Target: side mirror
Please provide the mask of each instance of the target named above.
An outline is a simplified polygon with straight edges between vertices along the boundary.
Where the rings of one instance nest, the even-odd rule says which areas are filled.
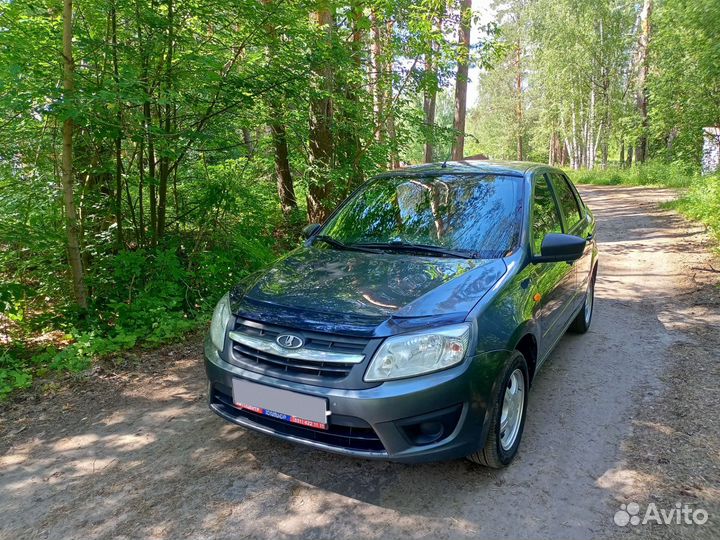
[[[586,245],[586,239],[573,235],[553,233],[548,233],[544,238],[541,245],[541,255],[533,257],[533,263],[554,262],[572,262],[578,259],[583,255]]]
[[[321,225],[316,223],[312,223],[314,224],[310,224],[303,228],[302,233],[303,237],[307,239],[308,238],[309,238],[313,235],[320,229]]]

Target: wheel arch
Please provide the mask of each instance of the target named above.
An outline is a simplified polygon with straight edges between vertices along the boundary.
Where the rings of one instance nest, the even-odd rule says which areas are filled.
[[[517,350],[522,353],[525,358],[528,365],[529,379],[529,384],[533,381],[537,366],[539,347],[539,328],[536,321],[530,320],[519,326],[513,335],[508,348],[511,350]]]

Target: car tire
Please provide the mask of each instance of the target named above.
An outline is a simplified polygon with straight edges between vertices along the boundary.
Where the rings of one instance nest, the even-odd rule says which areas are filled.
[[[500,469],[509,465],[517,453],[523,432],[527,408],[529,382],[527,362],[524,356],[518,351],[514,351],[507,368],[503,373],[501,382],[494,397],[489,429],[484,447],[480,450],[466,457],[471,461],[487,467]]]
[[[589,284],[582,307],[568,329],[575,334],[584,334],[589,330],[592,320],[594,305],[594,300],[595,280],[596,272],[593,272]]]

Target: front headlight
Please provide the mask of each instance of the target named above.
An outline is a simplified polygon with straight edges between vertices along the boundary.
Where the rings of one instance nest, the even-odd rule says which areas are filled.
[[[221,352],[222,352],[224,348],[226,328],[231,314],[231,310],[229,300],[229,294],[225,294],[219,301],[214,310],[210,328],[210,334],[211,340],[215,347]]]
[[[363,380],[373,382],[404,378],[445,369],[458,364],[464,359],[469,345],[471,323],[464,323],[421,332],[394,336],[385,340],[373,357]]]

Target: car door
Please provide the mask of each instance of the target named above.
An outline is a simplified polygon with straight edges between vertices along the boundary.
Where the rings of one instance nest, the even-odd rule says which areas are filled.
[[[588,241],[582,257],[576,262],[577,286],[580,303],[581,302],[587,289],[592,271],[593,259],[593,253],[595,249],[595,232],[596,224],[593,216],[584,203],[576,188],[568,178],[564,174],[563,176],[575,196],[580,214],[582,216],[581,225],[576,228],[575,234],[584,238]]]
[[[565,262],[545,262],[535,264],[533,280],[535,289],[540,296],[538,300],[539,310],[539,321],[542,338],[539,347],[540,356],[544,357],[564,331],[567,314],[568,303],[575,293],[576,285],[575,267]],[[533,255],[540,255],[542,242],[547,233],[563,233],[563,224],[560,210],[546,174],[538,174],[535,178],[534,185],[531,236],[531,247]]]
[[[587,238],[591,229],[591,223],[587,218],[587,213],[584,206],[580,203],[579,196],[569,180],[563,173],[554,172],[549,175],[562,216],[563,229],[566,234]],[[592,247],[589,241],[582,257],[573,263],[575,269],[576,281],[573,293],[568,299],[569,310],[568,317],[572,316],[575,310],[583,300],[583,293],[587,286],[587,281],[592,261]]]

